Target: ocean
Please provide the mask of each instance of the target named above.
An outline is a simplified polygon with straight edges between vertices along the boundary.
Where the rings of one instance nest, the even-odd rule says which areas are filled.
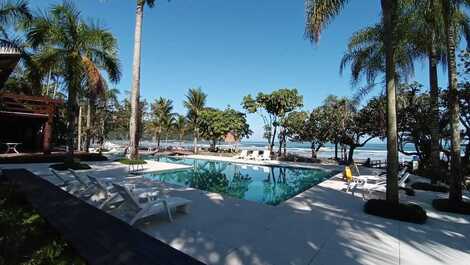
[[[362,147],[359,147],[354,151],[354,160],[365,160],[369,158],[372,160],[379,160],[386,161],[386,143],[369,143]],[[287,145],[287,152],[303,156],[310,157],[311,153],[310,144],[308,143],[288,142]],[[266,150],[268,145],[266,141],[254,141],[247,140],[239,142],[238,146],[239,149],[254,150]],[[329,158],[334,157],[334,144],[325,144],[317,154],[319,158]],[[161,143],[161,147],[173,146],[192,147],[192,141],[178,141],[170,140],[166,141],[164,139]],[[140,142],[140,147],[155,147],[156,143],[144,140]],[[399,161],[411,161],[413,156],[408,156],[403,154],[399,154]],[[108,141],[114,144],[121,146],[125,146],[128,142],[116,140],[114,141]],[[236,146],[234,145],[222,143],[217,146],[220,148],[232,148]],[[198,147],[209,147],[209,142],[203,141],[198,143]],[[405,151],[414,151],[413,146],[407,146]],[[339,146],[338,156],[341,156],[341,151]],[[278,150],[276,146],[274,150]]]

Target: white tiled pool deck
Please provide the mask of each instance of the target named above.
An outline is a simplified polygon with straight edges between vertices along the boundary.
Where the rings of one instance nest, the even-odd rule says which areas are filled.
[[[384,264],[417,265],[439,264],[460,265],[470,265],[470,216],[436,212],[431,205],[431,200],[442,195],[436,193],[416,191],[415,197],[402,196],[401,200],[417,203],[427,210],[429,218],[426,224],[420,225],[391,220],[364,214],[362,210],[364,203],[362,199],[342,191],[345,185],[338,177],[334,177],[276,206],[271,206],[233,198],[189,188],[167,185],[170,195],[183,197],[192,200],[192,210],[187,214],[178,214],[171,224],[163,216],[152,220],[139,226],[143,231],[208,264],[313,264],[363,264],[380,265]],[[114,176],[126,174],[128,167],[112,162],[91,162],[94,176]],[[40,175],[48,174],[47,164],[0,165],[2,168],[21,167]]]

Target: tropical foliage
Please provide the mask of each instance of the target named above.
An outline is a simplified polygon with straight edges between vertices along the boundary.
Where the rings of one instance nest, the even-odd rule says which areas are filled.
[[[274,91],[270,94],[258,93],[255,99],[250,95],[244,96],[242,104],[243,108],[249,113],[258,113],[262,118],[264,122],[264,127],[265,131],[264,136],[268,141],[269,150],[273,151],[278,128],[281,124],[284,118],[291,112],[303,106],[303,97],[298,93],[297,89],[289,89],[285,88]],[[285,138],[286,136],[285,131],[283,126],[281,126],[281,143],[278,150],[281,150],[282,146],[286,144]]]

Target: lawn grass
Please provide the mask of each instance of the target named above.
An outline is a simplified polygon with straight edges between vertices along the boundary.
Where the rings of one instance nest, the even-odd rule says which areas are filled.
[[[364,211],[369,214],[391,219],[420,224],[424,224],[427,219],[427,215],[425,210],[418,205],[414,204],[394,204],[390,203],[385,200],[371,199],[365,203],[364,207]]]
[[[452,203],[447,199],[434,199],[432,203],[433,207],[437,210],[445,212],[457,213],[459,214],[470,215],[470,202],[466,202],[464,201],[457,203]]]
[[[448,192],[448,188],[444,186],[440,185],[436,185],[424,182],[416,182],[410,185],[413,189],[427,191],[439,192],[443,193],[447,193]]]
[[[64,241],[60,236],[31,206],[24,197],[12,184],[0,179],[0,264],[78,264],[76,265],[86,264],[78,255],[71,246]]]
[[[135,159],[133,160],[125,158],[123,159],[116,160],[119,162],[126,165],[135,165],[146,164],[147,162],[145,160],[141,159]]]

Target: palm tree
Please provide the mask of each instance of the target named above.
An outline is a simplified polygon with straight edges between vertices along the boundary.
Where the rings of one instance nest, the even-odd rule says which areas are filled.
[[[116,55],[116,41],[111,33],[95,24],[88,24],[81,19],[79,11],[69,2],[64,2],[53,6],[48,13],[37,18],[33,21],[27,37],[33,48],[39,51],[38,60],[43,64],[47,63],[57,68],[63,69],[63,78],[68,90],[67,101],[67,142],[68,162],[73,162],[76,116],[78,109],[78,94],[86,85],[91,86],[96,82],[100,83],[89,67],[106,71],[111,81],[116,82],[121,78],[120,65]]]
[[[459,118],[460,112],[458,97],[457,78],[456,56],[455,52],[456,48],[457,38],[455,30],[456,26],[454,18],[455,14],[459,12],[464,4],[467,8],[470,4],[468,1],[460,0],[441,0],[443,20],[446,39],[448,79],[449,93],[449,107],[451,131],[451,177],[449,195],[449,202],[456,205],[462,201],[462,183],[461,160]]]
[[[398,153],[397,130],[396,99],[395,74],[395,42],[394,33],[397,20],[397,9],[398,5],[397,0],[381,0],[382,18],[384,29],[384,34],[383,38],[385,57],[385,76],[387,99],[387,184],[386,199],[391,203],[398,204]],[[307,0],[306,9],[307,16],[306,27],[306,34],[309,39],[314,42],[318,42],[322,31],[326,26],[343,8],[348,1],[346,0]]]
[[[152,122],[150,123],[151,129],[153,132],[154,138],[157,142],[157,149],[160,149],[161,136],[163,131],[167,132],[171,127],[173,125],[175,113],[173,113],[173,104],[172,100],[167,99],[160,97],[159,99],[155,100],[155,102],[151,105],[153,118]]]
[[[155,5],[155,0],[137,0],[136,11],[136,16],[134,44],[134,57],[132,75],[131,107],[131,113],[129,127],[129,157],[132,159],[136,159],[138,156],[139,120],[139,116],[140,88],[140,78],[141,56],[141,39],[144,8],[145,4],[151,8]]]
[[[3,1],[0,4],[0,44],[6,45],[11,45],[15,46],[15,40],[11,39],[11,36],[7,35],[8,29],[7,31],[8,26],[12,25],[16,25],[23,21],[31,21],[32,17],[31,12],[28,5],[28,1],[24,0],[14,1],[7,0],[9,1]]]
[[[118,110],[119,106],[118,94],[120,93],[118,89],[114,88],[112,89],[108,89],[99,97],[100,101],[99,108],[99,116],[98,114],[100,120],[98,138],[99,151],[101,152],[103,148],[104,142],[107,135],[107,124],[112,123],[113,117],[111,116],[112,112]]]
[[[197,154],[197,143],[199,135],[199,120],[201,111],[204,109],[207,95],[202,92],[201,88],[193,88],[188,90],[188,92],[186,95],[186,100],[184,101],[184,105],[188,111],[187,115],[187,119],[193,129],[193,152]]]
[[[186,130],[186,118],[182,115],[178,115],[177,119],[176,117],[175,128],[178,134],[178,140],[181,142],[185,134]]]

